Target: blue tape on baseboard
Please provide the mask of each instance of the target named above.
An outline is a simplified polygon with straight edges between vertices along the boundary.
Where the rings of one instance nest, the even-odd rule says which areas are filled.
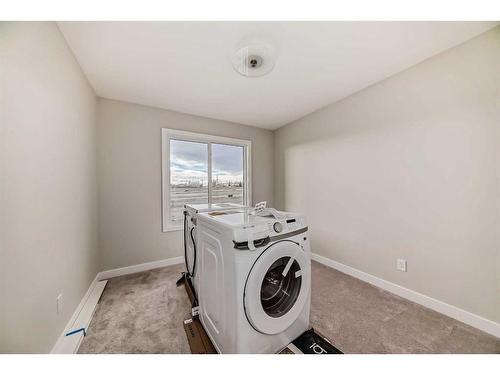
[[[69,336],[80,332],[83,332],[83,335],[86,336],[86,333],[85,328],[80,328],[69,332],[65,334],[65,336]]]

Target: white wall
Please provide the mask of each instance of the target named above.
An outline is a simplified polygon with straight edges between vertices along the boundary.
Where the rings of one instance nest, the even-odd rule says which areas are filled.
[[[0,352],[49,352],[98,271],[97,226],[95,95],[66,44],[55,23],[25,22],[10,23],[2,22],[0,26],[0,281]],[[63,312],[59,316],[56,312],[56,297],[63,292]]]
[[[253,201],[265,200],[279,207],[308,214],[314,252],[499,322],[500,320],[500,27],[285,127],[275,132],[105,99],[97,99],[54,23],[25,23],[0,23],[0,352],[48,352],[99,269],[109,269],[182,255],[181,232],[161,233],[161,127],[165,127],[253,140]],[[408,259],[408,273],[395,271],[395,258]],[[64,293],[64,313],[56,315],[56,296]]]
[[[280,208],[307,213],[310,224],[313,252],[406,287],[500,323],[500,112],[500,27],[491,31],[304,118],[277,130],[275,136],[275,201]],[[408,273],[403,273],[395,270],[396,257],[408,260]]]
[[[183,255],[182,231],[162,233],[161,220],[161,131],[163,127],[251,140],[252,144],[252,193],[254,202],[266,199],[271,205],[273,201],[273,133],[267,130],[199,117],[128,103],[104,99],[98,99],[98,170],[99,192],[99,245],[101,257],[101,268],[105,270]]]

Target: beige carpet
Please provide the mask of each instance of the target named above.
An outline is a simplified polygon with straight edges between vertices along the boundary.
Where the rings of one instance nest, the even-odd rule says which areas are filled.
[[[327,267],[313,261],[312,270],[312,291],[311,324],[330,339],[335,345],[346,353],[500,353],[500,340],[464,324]],[[79,353],[190,353],[182,322],[189,314],[190,306],[184,287],[176,288],[175,283],[184,266],[177,265],[110,279],[98,306],[87,335],[80,346]]]

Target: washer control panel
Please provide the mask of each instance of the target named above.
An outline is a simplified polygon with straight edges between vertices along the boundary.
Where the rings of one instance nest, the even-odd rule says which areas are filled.
[[[302,228],[304,225],[303,221],[301,219],[293,218],[285,219],[287,227],[289,231],[293,231]]]
[[[281,233],[282,232],[284,228],[283,229],[283,224],[280,222],[276,222],[273,224],[273,228],[274,232],[279,233]]]
[[[257,220],[253,220],[250,222],[246,223],[240,227],[233,229],[233,240],[238,243],[248,241],[249,239],[260,240],[267,238],[282,237],[307,227],[307,223],[304,216],[290,213],[286,213],[278,218],[257,217]]]
[[[271,233],[278,234],[295,231],[304,227],[306,222],[299,217],[289,217],[274,222],[269,224],[269,229]]]

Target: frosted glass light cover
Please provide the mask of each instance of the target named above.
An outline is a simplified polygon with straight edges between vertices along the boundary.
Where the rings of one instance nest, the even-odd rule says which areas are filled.
[[[270,44],[254,42],[247,44],[238,46],[232,58],[232,64],[235,70],[240,74],[247,77],[258,77],[269,73],[275,67],[275,50]]]

